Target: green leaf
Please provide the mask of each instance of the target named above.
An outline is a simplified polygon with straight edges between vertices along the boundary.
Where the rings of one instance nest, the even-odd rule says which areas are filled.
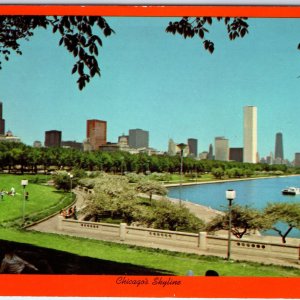
[[[76,71],[77,73],[77,69],[78,67],[76,63],[73,67],[72,72],[73,75]]]

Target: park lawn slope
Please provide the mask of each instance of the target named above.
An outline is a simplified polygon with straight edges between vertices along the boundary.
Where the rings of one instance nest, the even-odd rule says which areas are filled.
[[[23,187],[21,185],[21,179],[31,179],[30,175],[23,176],[5,174],[0,176],[0,190],[9,191],[13,186],[16,192],[15,196],[8,195],[4,195],[3,199],[0,203],[0,224],[3,226],[11,225],[15,222],[18,226],[22,223],[23,205],[25,202],[25,221],[28,223],[35,221],[60,210],[61,208],[66,206],[72,202],[71,194],[58,191],[56,191],[54,187],[45,185],[32,183],[29,180],[29,184],[26,186],[26,190],[29,194],[28,201],[24,201]]]
[[[194,274],[202,276],[209,269],[217,270],[221,276],[257,276],[280,277],[300,277],[300,269],[275,266],[268,266],[255,263],[241,262],[229,262],[220,258],[200,256],[188,254],[131,246],[120,244],[67,236],[61,235],[40,233],[38,232],[27,232],[23,230],[8,229],[0,228],[0,239],[14,242],[25,243],[45,248],[68,252],[68,253],[88,257],[109,261],[121,263],[128,263],[144,268],[160,270],[177,275],[186,275],[188,270],[193,270]]]

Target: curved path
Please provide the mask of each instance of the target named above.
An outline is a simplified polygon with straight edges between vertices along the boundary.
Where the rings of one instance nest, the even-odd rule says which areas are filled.
[[[213,218],[217,215],[223,213],[213,209],[202,205],[196,204],[186,201],[182,201],[182,205],[186,207],[199,218],[206,222],[210,221]],[[51,217],[27,228],[27,230],[32,230],[44,232],[55,233],[64,233],[57,228],[59,214],[56,215]],[[73,191],[76,195],[76,199],[75,203],[77,210],[79,213],[79,219],[80,217],[80,212],[85,205],[86,193],[78,189],[74,189]],[[171,201],[175,203],[179,203],[179,199],[167,198]],[[163,197],[154,195],[153,199],[159,200]],[[141,194],[144,197],[149,197],[149,196]]]
[[[47,219],[26,228],[28,230],[33,230],[42,232],[55,233],[63,233],[62,231],[57,229],[59,214],[57,214]],[[80,211],[85,205],[86,193],[77,189],[74,189],[73,192],[74,192],[76,196],[76,200],[74,204],[76,207],[79,214],[80,216]]]

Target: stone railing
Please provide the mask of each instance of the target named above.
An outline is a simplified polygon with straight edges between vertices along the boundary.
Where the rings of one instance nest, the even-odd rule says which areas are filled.
[[[84,187],[80,185],[78,185],[77,188],[78,190],[84,192],[88,194],[93,194],[94,193],[93,189],[90,189],[86,187]]]
[[[272,242],[272,237],[265,236],[261,237],[257,236],[240,239],[232,239],[231,246],[231,250],[232,254],[235,254],[251,256],[261,256],[259,257],[267,256],[268,258],[283,259],[299,261],[299,245],[293,244],[284,244],[280,242]],[[207,242],[206,249],[212,252],[222,252],[226,251],[228,243],[227,238],[207,235],[206,242]]]
[[[155,248],[166,249],[176,251],[200,254],[218,255],[225,256],[228,244],[227,237],[214,235],[209,235],[205,232],[195,233],[180,232],[174,231],[128,226],[124,223],[118,224],[113,224],[81,221],[66,219],[59,217],[58,229],[68,234],[97,239],[131,244]],[[231,247],[231,251],[232,255],[260,257],[266,256],[271,258],[288,260],[292,262],[298,262],[299,258],[299,245],[297,240],[284,244],[273,237],[263,236],[255,236],[241,239],[232,238]]]

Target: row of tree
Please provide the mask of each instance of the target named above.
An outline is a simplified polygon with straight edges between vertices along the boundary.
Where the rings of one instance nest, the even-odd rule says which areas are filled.
[[[160,155],[152,155],[150,156],[145,153],[137,154],[132,154],[125,152],[112,152],[112,153],[97,151],[84,152],[76,149],[58,148],[36,148],[20,143],[0,142],[0,167],[9,171],[28,172],[36,173],[40,170],[47,172],[63,169],[71,169],[75,168],[92,171],[98,170],[107,172],[123,174],[129,172],[143,173],[152,172],[161,172],[176,173],[180,172],[180,165],[181,161],[179,156]],[[183,159],[183,173],[198,174],[212,172],[216,178],[229,177],[248,177],[257,172],[263,172],[278,171],[284,173],[296,171],[284,165],[251,164],[235,162],[226,162],[210,160],[198,160],[187,157]]]
[[[152,194],[166,195],[166,190],[159,182],[146,179],[141,179],[138,183],[130,184],[127,177],[118,175],[110,175],[103,173],[95,179],[84,179],[80,180],[80,184],[89,188],[93,187],[94,193],[91,194],[84,210],[86,220],[101,221],[109,220],[119,222],[124,222],[141,226],[168,230],[197,232],[204,228],[204,223],[186,208],[175,204],[166,199],[156,200],[152,199]],[[148,199],[141,196],[141,192],[149,195]]]
[[[282,242],[286,244],[286,238],[293,228],[300,229],[300,203],[294,202],[279,202],[277,203],[269,203],[262,211],[246,206],[233,205],[231,213],[232,219],[232,232],[237,238],[241,238],[252,231],[260,231],[273,230],[282,238]],[[212,232],[220,230],[229,230],[229,213],[228,211],[223,215],[219,215],[206,225],[206,229],[208,232]]]

